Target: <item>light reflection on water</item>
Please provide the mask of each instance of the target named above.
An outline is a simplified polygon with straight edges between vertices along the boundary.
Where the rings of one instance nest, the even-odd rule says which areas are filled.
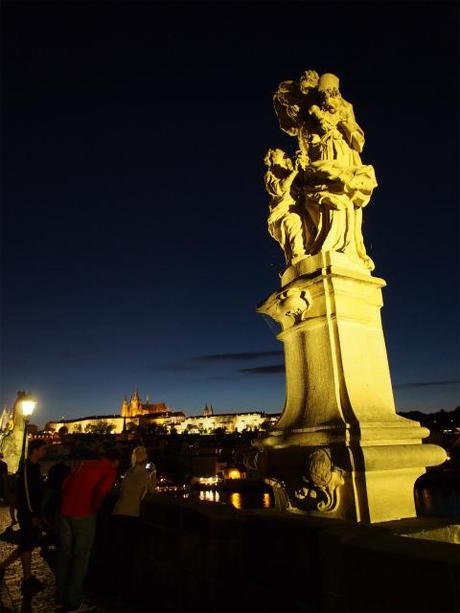
[[[205,490],[195,490],[190,493],[190,497],[203,501],[228,504],[240,510],[244,509],[259,508],[274,508],[274,501],[272,495],[268,492],[264,492],[259,490],[253,491],[250,490],[241,492],[229,490],[218,490],[209,489]]]
[[[220,495],[218,491],[214,490],[200,490],[199,493],[199,499],[202,500],[213,502],[220,502]]]
[[[272,503],[270,495],[267,491],[263,495],[263,507],[266,508],[270,508],[273,506]]]
[[[231,494],[230,498],[230,502],[234,507],[238,509],[242,509],[242,500],[241,495],[239,492],[235,492]]]

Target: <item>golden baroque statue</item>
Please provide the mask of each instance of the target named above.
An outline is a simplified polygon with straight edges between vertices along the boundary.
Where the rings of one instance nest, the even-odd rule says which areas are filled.
[[[368,204],[373,190],[377,185],[373,167],[362,163],[360,155],[364,145],[364,132],[356,122],[352,105],[341,96],[338,77],[328,72],[320,76],[315,70],[306,70],[298,81],[282,81],[273,97],[274,107],[281,129],[298,140],[298,148],[292,158],[280,149],[269,149],[264,161],[267,166],[265,177],[265,187],[271,197],[268,225],[270,234],[281,244],[288,266],[322,251],[336,251],[344,253],[370,270],[374,270],[374,264],[366,252],[362,234],[362,208]]]

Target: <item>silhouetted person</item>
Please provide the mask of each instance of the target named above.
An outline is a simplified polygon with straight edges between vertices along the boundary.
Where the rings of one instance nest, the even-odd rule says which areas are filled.
[[[3,453],[0,453],[0,497],[8,504],[11,521],[9,528],[11,530],[14,525],[18,523],[15,515],[17,506],[17,501],[14,492],[14,485],[16,480],[16,476],[10,475],[8,473],[8,466],[4,459]]]
[[[34,577],[31,573],[31,561],[32,551],[38,546],[39,542],[42,523],[41,510],[43,491],[43,480],[40,470],[39,462],[44,456],[46,452],[46,443],[42,440],[37,439],[32,441],[28,446],[27,459],[21,463],[18,472],[16,484],[18,512],[18,518],[20,529],[20,540],[19,547],[8,556],[0,565],[0,582],[2,581],[6,568],[19,557],[21,558],[23,573],[21,588],[26,595],[43,589],[44,584]]]
[[[4,501],[8,502],[7,494],[8,490],[8,468],[7,464],[4,460],[4,455],[0,451],[0,496]]]
[[[61,503],[61,492],[64,481],[71,471],[71,467],[62,461],[59,461],[50,467],[45,484],[42,509],[43,511],[43,519],[49,532],[53,535],[57,535],[59,528],[59,522]]]

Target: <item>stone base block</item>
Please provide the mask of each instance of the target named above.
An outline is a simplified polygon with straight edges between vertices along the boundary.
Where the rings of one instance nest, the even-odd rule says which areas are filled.
[[[414,484],[418,477],[424,473],[426,466],[442,463],[446,457],[443,449],[434,445],[412,444],[362,446],[358,444],[335,443],[328,446],[285,446],[278,448],[264,447],[261,440],[260,451],[257,461],[261,474],[280,490],[279,500],[286,500],[285,509],[312,515],[368,523],[373,523],[415,517]]]
[[[263,475],[277,485],[279,501],[286,500],[286,507],[310,514],[370,523],[416,516],[413,488],[416,479],[425,472],[425,467],[442,463],[446,457],[444,449],[421,443],[430,433],[417,422],[400,417],[396,413],[380,313],[384,280],[372,276],[344,254],[325,252],[304,259],[286,270],[281,279],[281,288],[259,305],[258,311],[273,318],[282,327],[278,337],[284,346],[286,370],[286,402],[279,420],[265,438],[257,441]]]

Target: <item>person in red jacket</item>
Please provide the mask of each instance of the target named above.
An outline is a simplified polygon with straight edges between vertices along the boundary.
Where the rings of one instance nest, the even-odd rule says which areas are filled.
[[[64,481],[62,487],[62,495],[60,529],[60,546],[57,563],[56,590],[56,602],[61,605],[63,611],[87,611],[90,607],[83,602],[83,588],[95,535],[96,516],[104,497],[112,488],[116,478],[116,472],[120,458],[120,452],[115,449],[108,449],[102,459],[85,461],[70,474]]]

